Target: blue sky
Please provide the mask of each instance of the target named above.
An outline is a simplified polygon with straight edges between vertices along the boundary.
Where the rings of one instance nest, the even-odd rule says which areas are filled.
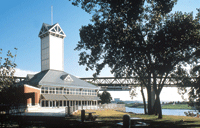
[[[0,24],[1,22],[0,46],[3,50],[3,55],[5,55],[8,50],[14,51],[14,47],[18,48],[16,62],[18,71],[26,73],[26,71],[33,72],[38,72],[41,70],[40,57],[40,39],[38,35],[43,22],[44,23],[51,24],[51,6],[53,6],[53,23],[59,23],[66,35],[64,46],[64,63],[65,71],[76,76],[83,77],[91,77],[94,71],[85,71],[85,66],[79,66],[78,62],[79,56],[78,57],[79,52],[74,50],[78,41],[80,40],[79,34],[79,30],[81,26],[86,25],[90,22],[91,16],[79,7],[74,6],[67,0],[20,0],[5,0],[1,1],[0,8]],[[200,4],[200,0],[179,0],[173,11],[193,12],[196,13],[196,8],[199,8]],[[111,76],[109,68],[105,68],[102,72],[100,76]]]

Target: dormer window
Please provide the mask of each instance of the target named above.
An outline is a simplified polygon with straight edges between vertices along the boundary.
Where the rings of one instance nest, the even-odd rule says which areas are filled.
[[[69,76],[71,75],[67,75],[64,80],[68,82],[72,82],[74,80]]]

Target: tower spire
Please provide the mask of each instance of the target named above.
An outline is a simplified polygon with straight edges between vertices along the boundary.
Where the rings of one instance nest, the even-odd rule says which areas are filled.
[[[51,25],[53,25],[53,6],[51,6]]]

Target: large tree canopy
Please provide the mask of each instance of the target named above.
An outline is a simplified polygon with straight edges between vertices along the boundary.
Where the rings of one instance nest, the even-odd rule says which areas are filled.
[[[76,6],[78,6],[80,5],[82,9],[89,13],[96,13],[93,15],[98,15],[105,19],[111,19],[120,17],[124,19],[125,21],[123,22],[132,22],[132,20],[137,20],[139,17],[144,11],[145,10],[144,5],[147,3],[151,3],[154,11],[157,11],[162,13],[163,14],[170,12],[172,8],[177,1],[178,0],[69,0],[74,2],[71,3]]]
[[[165,14],[169,12],[173,6],[175,1],[169,1],[166,3],[171,3],[167,11],[161,11],[165,5],[164,3],[160,3],[152,0],[147,0],[144,6],[140,6],[142,10],[135,19],[129,18],[129,15],[135,15],[135,12],[129,14],[128,11],[130,8],[129,4],[126,5],[127,2],[118,1],[116,6],[120,6],[120,10],[119,13],[113,12],[110,3],[105,2],[106,5],[110,5],[108,9],[97,12],[93,15],[93,23],[82,27],[80,33],[81,40],[78,44],[75,50],[83,50],[80,54],[79,65],[86,65],[86,69],[96,70],[94,76],[99,75],[100,71],[107,65],[111,68],[111,72],[117,77],[124,76],[124,77],[133,76],[138,76],[141,83],[143,85],[147,88],[148,98],[148,111],[150,115],[153,111],[151,104],[151,94],[152,86],[156,95],[155,110],[159,113],[159,117],[162,118],[161,108],[159,95],[163,87],[166,82],[166,78],[181,64],[188,61],[192,55],[199,47],[199,17],[194,18],[192,13],[185,13],[177,12],[173,14]],[[83,1],[82,5],[84,5]]]

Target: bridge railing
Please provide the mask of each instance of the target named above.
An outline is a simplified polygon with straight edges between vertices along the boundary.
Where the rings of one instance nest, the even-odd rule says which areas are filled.
[[[88,82],[96,85],[102,88],[113,89],[120,89],[122,90],[126,88],[134,87],[138,87],[142,84],[141,83],[138,79],[140,78],[136,77],[123,77],[119,78],[111,77],[99,77],[95,78],[79,78],[81,79]],[[164,82],[164,87],[177,87],[181,86],[178,84],[181,83],[182,79],[181,77],[166,77],[165,84]],[[163,77],[157,77],[156,80],[157,84],[159,84],[163,79]],[[188,79],[191,79],[192,81],[196,81],[197,77],[192,77]],[[151,80],[151,85],[155,84],[152,82],[154,81],[152,77]],[[145,77],[142,79],[147,79],[147,77]],[[188,85],[186,86],[190,87],[190,85]]]

